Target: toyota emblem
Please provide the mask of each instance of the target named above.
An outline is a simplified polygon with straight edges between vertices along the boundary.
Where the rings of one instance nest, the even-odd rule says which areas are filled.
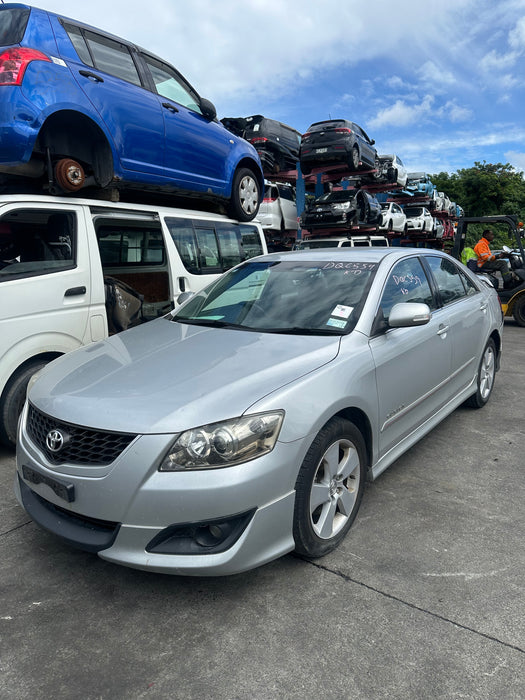
[[[63,447],[65,442],[65,438],[63,434],[59,430],[55,429],[47,433],[46,440],[46,445],[50,452],[56,453],[60,451]]]

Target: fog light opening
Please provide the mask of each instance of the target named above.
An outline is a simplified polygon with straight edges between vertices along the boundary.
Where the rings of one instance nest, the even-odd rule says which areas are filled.
[[[214,523],[197,528],[194,538],[197,544],[203,547],[214,547],[221,543],[230,535],[232,528],[229,523]]]

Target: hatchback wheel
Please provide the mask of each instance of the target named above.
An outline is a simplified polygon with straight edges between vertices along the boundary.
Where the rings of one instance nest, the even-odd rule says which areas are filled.
[[[345,536],[355,518],[361,502],[364,488],[366,453],[363,437],[354,424],[341,418],[334,418],[325,425],[315,438],[301,466],[295,486],[296,490],[293,530],[297,553],[307,558],[321,557],[335,549]]]
[[[487,403],[491,395],[494,383],[496,368],[496,347],[493,340],[489,339],[486,345],[478,368],[477,379],[477,388],[476,393],[471,396],[466,402],[467,405],[476,408],[481,408]]]
[[[251,221],[256,215],[259,207],[260,195],[260,191],[258,182],[253,172],[247,168],[241,168],[236,172],[233,183],[231,198],[228,210],[231,217],[243,221]]]
[[[354,146],[352,149],[350,159],[350,167],[353,171],[357,171],[359,168],[360,163],[359,152],[357,146]]]

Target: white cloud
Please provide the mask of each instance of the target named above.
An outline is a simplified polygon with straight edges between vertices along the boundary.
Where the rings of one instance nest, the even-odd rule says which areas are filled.
[[[430,95],[426,95],[420,104],[410,105],[403,100],[398,100],[391,106],[380,110],[375,118],[371,119],[369,123],[372,128],[377,128],[391,125],[394,126],[407,126],[415,123],[426,117],[430,114],[434,98]]]
[[[438,88],[446,85],[450,85],[456,82],[456,78],[452,72],[443,68],[438,66],[435,62],[429,60],[422,65],[418,72],[423,82]]]
[[[508,151],[504,153],[506,161],[512,165],[516,170],[521,171],[525,171],[525,152]]]

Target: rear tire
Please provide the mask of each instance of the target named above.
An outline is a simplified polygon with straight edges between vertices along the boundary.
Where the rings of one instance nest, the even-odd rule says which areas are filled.
[[[478,409],[483,407],[488,401],[493,390],[496,368],[496,347],[494,341],[490,338],[486,345],[478,368],[477,379],[477,391],[465,402],[467,406]]]
[[[350,162],[349,164],[352,171],[356,171],[359,169],[360,163],[359,152],[357,146],[354,146],[351,153],[350,158]]]
[[[16,445],[16,439],[18,420],[24,405],[26,397],[28,382],[33,375],[47,364],[48,361],[38,360],[24,366],[17,372],[11,378],[7,384],[2,399],[0,409],[0,441],[8,447],[14,448]]]

